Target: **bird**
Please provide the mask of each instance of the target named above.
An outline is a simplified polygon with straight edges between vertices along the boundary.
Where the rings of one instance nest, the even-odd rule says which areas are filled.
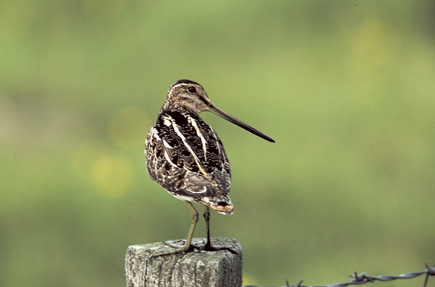
[[[232,215],[234,208],[229,195],[231,184],[231,173],[230,164],[221,140],[213,128],[207,124],[199,117],[199,113],[206,111],[213,113],[234,124],[270,142],[275,142],[273,139],[225,112],[212,103],[203,87],[197,82],[185,79],[180,79],[170,86],[166,99],[158,114],[156,122],[147,135],[144,149],[145,153],[147,170],[151,179],[162,187],[173,196],[178,199],[186,202],[191,214],[191,224],[183,247],[167,244],[177,249],[165,254],[181,253],[193,250],[192,240],[195,228],[198,221],[198,213],[192,203],[197,203],[206,207],[203,216],[206,224],[207,240],[201,250],[216,250],[211,246],[210,233],[210,208],[224,215]]]

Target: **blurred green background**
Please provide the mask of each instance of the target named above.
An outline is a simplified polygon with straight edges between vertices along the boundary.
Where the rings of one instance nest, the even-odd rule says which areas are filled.
[[[305,284],[327,284],[349,280],[348,274],[365,271],[372,275],[396,274],[425,269],[423,263],[435,265],[434,232],[435,200],[435,5],[432,1],[120,1],[111,0],[48,1],[2,0],[0,4],[0,190],[0,286],[124,286],[124,256],[127,246],[186,237],[190,222],[190,214],[184,203],[173,198],[148,178],[143,151],[143,142],[158,113],[170,85],[178,79],[187,78],[202,84],[216,105],[274,138],[277,143],[271,144],[211,114],[201,115],[219,133],[231,162],[233,174],[231,197],[235,206],[234,216],[212,215],[212,236],[235,237],[242,243],[244,260],[244,284],[275,285],[295,284],[303,279]],[[420,279],[393,284],[397,286],[416,286],[424,281]],[[202,219],[195,237],[206,236]]]

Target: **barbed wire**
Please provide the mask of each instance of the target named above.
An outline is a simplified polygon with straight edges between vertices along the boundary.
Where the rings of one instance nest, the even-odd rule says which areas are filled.
[[[362,285],[368,283],[372,283],[376,281],[391,281],[399,279],[409,279],[417,277],[426,274],[425,280],[423,286],[426,287],[430,276],[435,276],[435,266],[431,267],[425,264],[426,269],[422,271],[413,272],[397,275],[390,275],[372,276],[368,275],[364,272],[359,274],[356,272],[352,275],[348,275],[353,278],[353,280],[346,282],[330,284],[331,285],[318,285],[308,286],[302,285],[303,280],[296,285],[289,285],[288,280],[286,280],[286,285],[280,287],[344,287],[352,285]],[[259,287],[252,285],[246,285],[242,287]]]

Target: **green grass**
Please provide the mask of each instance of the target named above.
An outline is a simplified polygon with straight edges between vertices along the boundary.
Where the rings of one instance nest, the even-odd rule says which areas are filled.
[[[435,58],[431,1],[405,3],[366,1],[347,2],[339,1],[260,1],[200,3],[119,1],[49,2],[4,1],[0,6],[0,161],[2,198],[0,202],[0,286],[120,286],[124,285],[123,260],[126,246],[185,237],[189,226],[189,212],[183,203],[174,199],[148,178],[144,162],[143,142],[158,113],[169,86],[179,78],[189,78],[202,84],[216,105],[276,139],[275,145],[261,140],[213,115],[201,115],[217,131],[225,145],[233,169],[232,197],[236,213],[229,218],[212,213],[212,235],[235,237],[243,243],[245,284],[283,285],[287,277],[292,285],[304,279],[304,284],[328,284],[347,280],[348,273],[365,271],[372,275],[396,274],[424,269],[423,263],[434,265],[435,252],[430,247],[435,236],[430,220],[434,217],[435,187]],[[202,221],[195,236],[205,236]]]

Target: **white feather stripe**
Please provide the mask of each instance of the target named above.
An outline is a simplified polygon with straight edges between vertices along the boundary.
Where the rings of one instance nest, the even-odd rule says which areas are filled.
[[[223,149],[219,142],[218,137],[217,139],[217,134],[211,126],[210,128],[212,132],[211,134],[212,134],[215,140],[219,153],[219,154],[223,154],[223,150],[221,149]]]
[[[168,152],[171,148],[171,146],[164,140],[163,139],[163,144],[165,148],[164,153],[165,158],[167,162],[169,162],[172,166],[177,167],[177,165],[172,162],[169,156]]]
[[[184,135],[182,134],[177,125],[171,117],[172,125],[172,126],[177,134],[182,140],[184,145],[192,155],[199,169],[203,174],[208,176],[208,174],[200,163],[200,162],[193,150],[188,143]]]
[[[193,118],[189,117],[188,116],[188,120],[192,125],[196,131],[196,132],[198,136],[201,140],[202,145],[204,154],[204,159],[207,160],[207,159],[206,152],[207,154],[206,145],[206,140],[203,135],[199,129],[199,128],[196,122]]]

